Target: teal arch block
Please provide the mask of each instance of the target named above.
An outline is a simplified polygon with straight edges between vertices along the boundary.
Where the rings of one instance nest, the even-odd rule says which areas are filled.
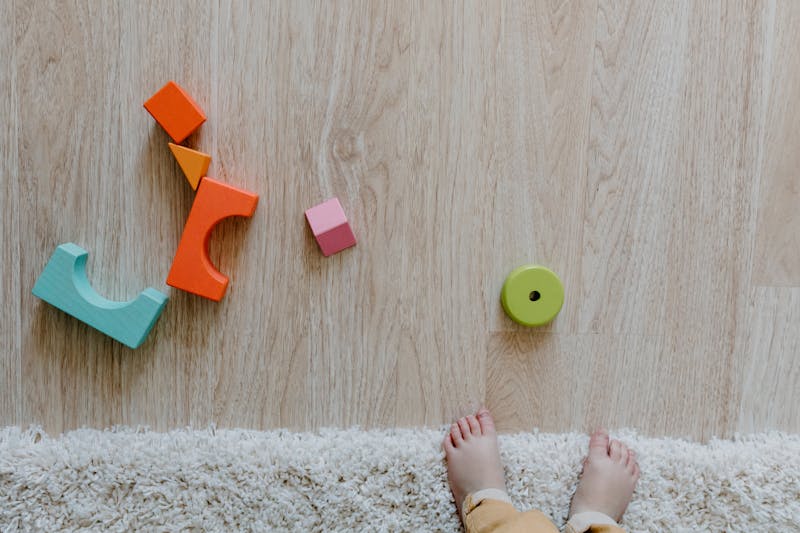
[[[32,291],[34,295],[131,348],[136,348],[142,344],[160,315],[168,299],[166,295],[152,288],[147,288],[136,298],[128,302],[118,302],[105,299],[92,288],[87,278],[86,271],[87,251],[71,242],[58,246],[36,282]]]

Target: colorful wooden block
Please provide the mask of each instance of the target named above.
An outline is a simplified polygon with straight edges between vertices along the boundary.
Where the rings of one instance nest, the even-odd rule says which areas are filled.
[[[322,252],[326,257],[339,252],[356,244],[356,240],[338,198],[333,198],[305,211],[307,221]]]
[[[523,265],[511,272],[504,283],[501,293],[501,303],[508,316],[517,323],[530,327],[545,325],[554,319],[561,310],[564,300],[564,291],[562,283],[556,274],[545,267],[537,265]]]
[[[258,195],[223,183],[205,176],[201,181],[166,282],[171,286],[217,301],[221,300],[226,291],[229,279],[214,267],[208,256],[208,244],[212,228],[224,218],[235,216],[251,217],[257,207]]]
[[[207,119],[202,110],[190,96],[178,85],[174,81],[170,81],[144,103],[144,107],[170,136],[176,143],[180,143],[201,125]]]
[[[196,190],[200,181],[206,174],[211,161],[211,156],[207,154],[172,143],[168,143],[169,147],[190,184],[193,190]]]
[[[35,296],[56,307],[131,348],[136,348],[141,345],[159,317],[169,297],[154,289],[146,288],[136,299],[126,302],[118,302],[105,299],[92,288],[87,278],[86,271],[87,251],[72,243],[66,243],[57,247],[42,273],[37,280],[32,291]]]

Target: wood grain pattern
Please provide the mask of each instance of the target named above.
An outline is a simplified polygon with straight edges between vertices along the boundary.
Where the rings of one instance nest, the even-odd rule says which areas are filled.
[[[772,52],[766,59],[765,67],[767,74],[761,82],[764,90],[769,96],[766,112],[766,122],[771,127],[765,131],[761,163],[762,171],[753,280],[757,285],[770,286],[796,287],[800,285],[800,188],[800,109],[797,103],[800,92],[800,35],[796,30],[800,21],[800,6],[795,2],[779,2],[774,11],[774,30],[766,36],[771,42]]]
[[[750,317],[753,327],[746,330],[742,337],[741,349],[736,351],[740,382],[733,385],[739,390],[739,401],[732,404],[731,421],[738,420],[735,430],[744,433],[758,431],[763,427],[796,428],[796,421],[800,413],[800,405],[797,401],[797,385],[800,381],[800,360],[796,357],[788,357],[784,354],[800,354],[800,333],[797,326],[800,321],[798,302],[800,291],[796,288],[788,289],[768,287],[754,288]]]
[[[644,2],[600,0],[556,2],[203,2],[6,2],[0,5],[0,48],[0,126],[2,297],[7,311],[0,322],[0,424],[41,424],[53,432],[86,425],[143,424],[160,430],[187,425],[309,429],[325,426],[431,426],[447,422],[469,402],[485,402],[496,411],[501,429],[588,430],[597,425],[637,427],[646,434],[699,437],[769,429],[800,431],[796,394],[800,332],[800,283],[797,107],[793,99],[800,84],[799,8],[790,1]],[[187,145],[213,155],[209,175],[261,195],[253,219],[225,220],[212,234],[211,258],[232,281],[220,304],[167,288],[165,279],[194,196],[167,148],[168,139],[140,105],[170,78],[185,87],[209,117]],[[170,293],[170,301],[148,342],[133,352],[37,300],[29,291],[55,246],[71,240],[90,251],[89,276],[97,291],[111,299],[127,299],[148,286]],[[499,288],[514,266],[536,261],[554,269],[565,283],[566,305],[556,321],[542,330],[528,331],[503,316]],[[305,223],[302,211],[334,195],[341,200],[359,242],[356,247],[324,259]]]
[[[540,428],[544,431],[590,431],[599,426],[616,427],[645,425],[648,432],[663,432],[668,411],[663,411],[665,401],[676,401],[675,396],[660,389],[664,371],[674,368],[661,357],[664,341],[659,337],[602,335],[594,334],[572,335],[551,335],[547,333],[505,332],[495,334],[490,344],[488,382],[488,407],[497,413],[500,428],[506,430]],[[685,434],[689,431],[679,420],[677,424],[669,424],[667,431]]]
[[[564,282],[566,305],[561,315],[545,329],[561,332],[576,331],[580,297],[580,261],[573,260],[581,253],[584,224],[582,216],[585,201],[588,133],[590,121],[592,64],[597,10],[596,1],[555,3],[539,2],[507,4],[503,11],[494,57],[482,77],[491,80],[484,142],[490,149],[485,166],[477,171],[486,173],[484,189],[486,221],[485,226],[487,249],[482,267],[485,303],[492,331],[520,331],[525,329],[507,319],[498,301],[504,278],[515,268],[525,263],[540,263],[554,270]]]
[[[89,279],[100,293],[111,299],[128,299],[150,284],[161,291],[192,197],[166,147],[166,135],[155,126],[140,104],[169,78],[180,78],[203,106],[210,102],[202,81],[208,79],[211,52],[205,30],[211,17],[198,5],[164,11],[155,4],[16,3],[17,34],[18,74],[20,142],[19,172],[21,224],[26,234],[20,259],[23,274],[21,359],[23,371],[25,421],[41,421],[54,428],[113,424],[120,420],[163,427],[210,421],[209,374],[207,364],[192,357],[194,341],[182,338],[191,321],[174,322],[181,310],[169,304],[148,345],[132,352],[32,297],[30,287],[56,245],[71,240],[89,250]],[[192,316],[200,320],[217,310],[210,307],[198,309]]]
[[[20,423],[22,404],[20,348],[20,309],[19,296],[21,283],[19,257],[21,251],[18,201],[19,197],[18,181],[14,178],[18,167],[17,137],[18,131],[18,103],[16,87],[16,62],[14,40],[14,18],[13,7],[8,1],[0,5],[0,19],[6,21],[0,32],[0,57],[5,58],[0,64],[0,215],[3,229],[0,233],[0,305],[4,311],[0,315],[0,423]]]

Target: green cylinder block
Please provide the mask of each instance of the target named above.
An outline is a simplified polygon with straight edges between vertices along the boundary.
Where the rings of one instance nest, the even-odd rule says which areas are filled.
[[[552,321],[558,314],[562,307],[564,299],[564,291],[562,283],[556,274],[547,268],[539,265],[523,265],[511,272],[506,279],[501,292],[501,302],[506,313],[514,321],[525,326],[542,326]]]

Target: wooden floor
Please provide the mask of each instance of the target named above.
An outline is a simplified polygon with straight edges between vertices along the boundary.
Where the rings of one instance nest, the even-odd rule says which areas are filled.
[[[486,401],[504,430],[587,430],[598,424],[635,427],[646,434],[706,438],[767,429],[800,430],[800,1],[772,1],[376,2],[61,2],[0,1],[0,254],[0,328],[0,425],[37,423],[54,432],[82,426],[147,425],[160,430],[189,425],[308,429],[323,426],[437,426],[471,401]],[[254,218],[224,221],[212,237],[211,258],[232,279],[226,298],[218,304],[167,287],[164,282],[194,196],[167,148],[168,137],[142,108],[142,103],[170,78],[184,85],[209,118],[187,144],[213,155],[210,174],[262,195]],[[101,294],[114,299],[130,299],[148,285],[170,293],[170,301],[147,343],[133,352],[36,299],[30,289],[57,245],[71,240],[90,251],[90,279]],[[498,297],[504,278],[516,266],[530,261],[547,265],[559,274],[566,288],[565,306],[555,323],[537,331],[518,327],[504,316]],[[339,196],[356,232],[359,246],[329,258],[322,257],[304,221],[303,210],[331,196]]]

